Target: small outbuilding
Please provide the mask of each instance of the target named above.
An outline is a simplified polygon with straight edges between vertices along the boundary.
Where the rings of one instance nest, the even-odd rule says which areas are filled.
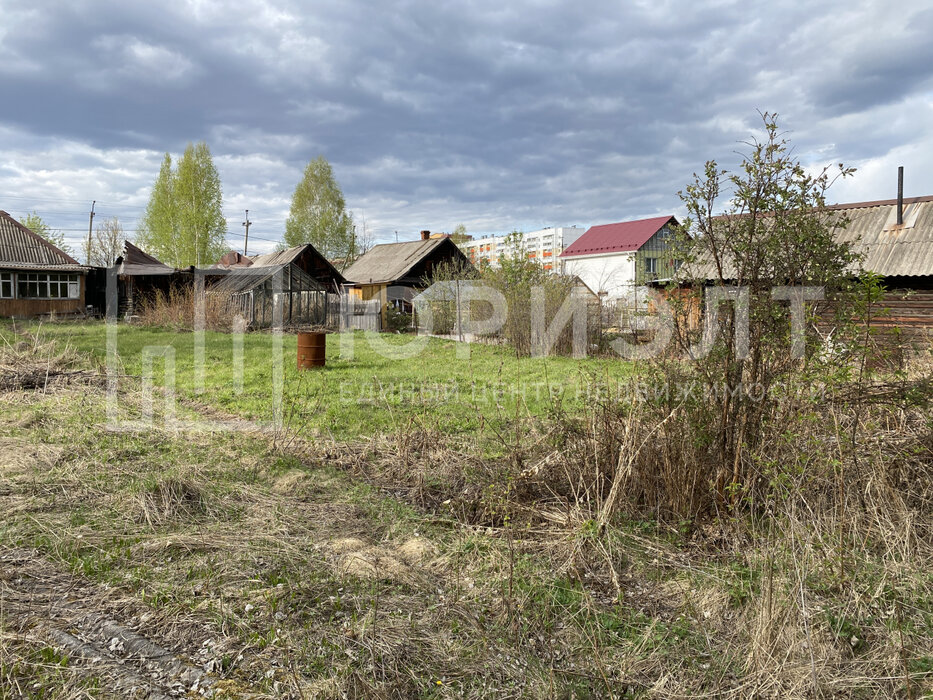
[[[126,240],[123,254],[115,262],[117,279],[118,313],[121,318],[131,317],[139,313],[145,304],[153,302],[158,295],[169,296],[173,289],[178,290],[190,289],[192,277],[191,271],[174,269]]]
[[[336,314],[339,292],[345,280],[339,271],[310,244],[295,247],[251,258],[228,253],[209,273],[225,272],[208,290],[213,295],[228,298],[235,311],[243,317],[251,327],[271,327],[275,321],[275,301],[281,302],[282,323],[287,326],[302,325],[327,325],[329,315]]]

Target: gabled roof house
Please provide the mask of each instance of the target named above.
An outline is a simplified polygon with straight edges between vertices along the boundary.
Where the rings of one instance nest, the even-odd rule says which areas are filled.
[[[559,256],[563,274],[578,276],[585,285],[600,296],[611,298],[618,298],[625,295],[632,285],[640,284],[672,274],[673,262],[668,254],[670,237],[678,223],[674,216],[669,215],[647,219],[592,226]]]
[[[75,259],[27,228],[4,211],[0,211],[0,317],[31,317],[47,314],[66,314],[85,313],[86,278],[88,267],[79,264]]]
[[[384,322],[386,307],[393,306],[406,312],[412,310],[411,302],[417,291],[426,287],[425,281],[440,264],[451,263],[468,268],[473,267],[464,253],[449,237],[432,238],[429,231],[422,231],[420,240],[376,245],[342,273],[347,281],[345,287],[351,299],[362,301],[379,300]]]

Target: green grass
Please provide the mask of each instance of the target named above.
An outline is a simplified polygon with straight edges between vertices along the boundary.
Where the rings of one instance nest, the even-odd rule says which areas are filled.
[[[421,427],[447,434],[470,434],[485,426],[504,426],[518,418],[543,415],[558,410],[579,411],[590,402],[595,378],[600,386],[611,386],[631,373],[631,364],[611,358],[516,358],[509,348],[480,345],[470,346],[470,359],[458,358],[458,343],[431,338],[422,352],[409,359],[391,359],[373,345],[363,332],[329,335],[326,368],[298,372],[296,365],[296,335],[284,335],[284,418],[340,439]],[[164,329],[122,325],[118,326],[117,345],[122,372],[142,376],[144,348],[172,347],[174,351],[176,392],[183,398],[197,398],[219,409],[251,420],[266,421],[272,417],[274,338],[266,332],[245,335],[242,390],[235,380],[232,337],[226,333],[206,332],[204,394],[197,393],[195,369],[194,334]],[[106,325],[100,322],[29,324],[20,327],[61,343],[68,343],[104,362],[106,357]],[[383,334],[378,339],[394,350],[401,350],[414,339],[410,336]],[[163,385],[163,359],[153,360],[154,382]],[[352,344],[352,358],[346,356]]]

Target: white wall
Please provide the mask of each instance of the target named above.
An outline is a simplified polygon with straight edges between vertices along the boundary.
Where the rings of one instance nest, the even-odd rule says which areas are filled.
[[[611,299],[622,297],[635,281],[635,252],[622,252],[618,253],[583,256],[578,256],[562,259],[562,268],[565,274],[578,276],[595,293],[605,292],[607,297]]]

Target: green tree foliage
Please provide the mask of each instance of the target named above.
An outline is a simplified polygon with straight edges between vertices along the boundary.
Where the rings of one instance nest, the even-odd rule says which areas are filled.
[[[51,229],[36,211],[34,211],[25,215],[20,221],[21,224],[46,240],[70,256],[72,251],[65,241],[65,237],[63,232]]]
[[[816,319],[828,325],[835,310],[846,309],[859,259],[848,246],[837,242],[836,232],[848,221],[826,205],[827,191],[836,179],[854,172],[841,164],[812,174],[795,159],[772,114],[764,113],[763,136],[749,140],[740,168],[729,172],[711,160],[680,194],[689,215],[676,237],[673,257],[685,261],[679,273],[681,287],[671,287],[667,301],[672,307],[673,353],[654,355],[644,373],[649,385],[671,389],[652,396],[644,405],[646,426],[664,426],[653,439],[670,448],[663,461],[672,479],[658,476],[662,467],[643,459],[645,471],[636,480],[643,485],[656,478],[652,486],[634,486],[630,496],[647,500],[680,515],[693,516],[720,504],[756,503],[768,485],[759,472],[795,403],[785,396],[810,388],[850,362],[844,355],[822,352]],[[791,306],[785,294],[815,287],[823,289],[806,303],[808,331],[804,347],[792,351]],[[843,311],[842,324],[851,323],[851,312]],[[692,441],[680,441],[682,435],[692,435]]]
[[[526,356],[532,353],[532,303],[533,291],[537,289],[543,292],[545,301],[545,321],[550,323],[557,311],[573,292],[572,278],[551,273],[538,261],[528,257],[522,232],[514,230],[505,238],[504,247],[507,252],[500,255],[498,268],[487,267],[482,270],[482,279],[501,293],[506,299],[508,306],[508,316],[501,334],[513,348],[517,356]],[[572,340],[569,327],[558,339],[556,352],[570,355]]]
[[[293,194],[290,211],[286,224],[285,242],[288,247],[310,243],[321,253],[330,259],[350,261],[355,257],[357,245],[353,216],[345,210],[345,201],[340,188],[334,177],[332,167],[323,156],[319,156],[308,164]]]
[[[212,265],[227,249],[225,238],[227,229],[222,210],[222,189],[219,174],[214,165],[208,145],[201,143],[189,144],[174,169],[170,154],[166,153],[154,185],[146,211],[140,223],[136,244],[167,264],[176,267]]]

